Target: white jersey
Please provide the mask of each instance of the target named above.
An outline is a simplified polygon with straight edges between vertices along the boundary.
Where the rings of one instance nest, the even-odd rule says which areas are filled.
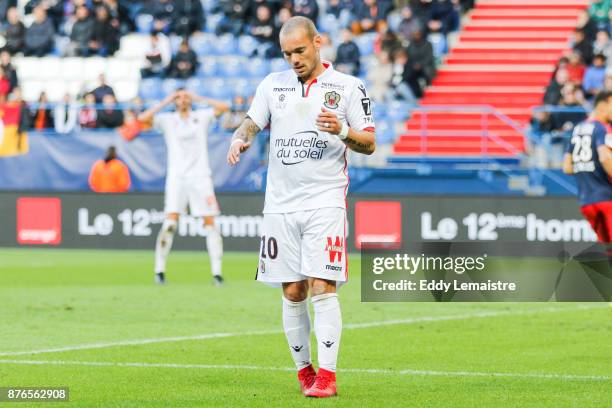
[[[323,62],[326,70],[309,85],[302,84],[293,70],[270,74],[258,86],[254,100],[247,114],[259,128],[264,129],[269,123],[271,128],[269,162],[264,213],[284,213],[330,207],[345,208],[348,179],[346,154],[347,146],[335,135],[317,130],[316,119],[322,108],[336,114],[341,122],[345,122],[354,130],[374,129],[370,101],[363,83],[357,78],[335,71],[329,62]]]
[[[195,110],[191,111],[186,119],[181,118],[178,112],[170,112],[157,114],[154,118],[153,127],[163,133],[167,148],[167,180],[190,180],[199,179],[210,176],[211,172],[209,164],[207,144],[208,128],[214,117],[214,109]]]

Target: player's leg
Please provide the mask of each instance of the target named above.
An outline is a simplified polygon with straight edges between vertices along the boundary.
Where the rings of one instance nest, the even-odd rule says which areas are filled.
[[[156,282],[161,284],[165,283],[166,262],[171,249],[174,237],[178,226],[179,214],[185,210],[187,198],[183,187],[180,182],[175,181],[168,179],[166,183],[164,210],[166,217],[158,234],[156,242],[155,253],[155,264],[154,269]]]
[[[346,214],[344,209],[338,208],[323,208],[310,213],[304,230],[302,244],[302,251],[305,255],[302,259],[302,274],[309,277],[310,292],[314,313],[314,329],[317,342],[319,369],[316,382],[306,395],[316,397],[327,397],[336,395],[336,379],[335,375],[342,330],[342,318],[337,289],[337,285],[347,280],[347,264],[345,240],[346,236]]]
[[[310,319],[307,300],[308,285],[305,277],[300,274],[301,262],[300,241],[301,231],[294,214],[264,214],[262,226],[262,232],[257,280],[270,285],[283,287],[282,310],[282,321],[290,352],[298,371],[298,380],[303,393],[313,384],[316,373],[311,363],[310,334]]]
[[[214,193],[212,180],[210,178],[203,180],[198,180],[189,190],[189,206],[192,215],[196,217],[203,217],[204,227],[206,231],[206,243],[211,265],[211,272],[216,285],[220,285],[223,283],[222,272],[222,262],[223,248],[222,237],[219,228],[215,222],[215,217],[220,214],[219,206]]]

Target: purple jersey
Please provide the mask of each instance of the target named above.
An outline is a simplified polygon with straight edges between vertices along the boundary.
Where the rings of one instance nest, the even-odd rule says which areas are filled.
[[[607,174],[599,160],[598,147],[604,145],[612,148],[612,135],[608,135],[608,127],[599,121],[593,120],[587,120],[577,125],[574,129],[566,151],[571,155],[572,160],[573,172],[576,177],[579,191],[579,198],[581,205],[585,205],[605,201],[612,201],[612,184]]]

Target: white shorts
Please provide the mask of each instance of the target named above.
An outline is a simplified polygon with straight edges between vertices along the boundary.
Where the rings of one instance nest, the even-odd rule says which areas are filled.
[[[212,179],[209,177],[195,181],[175,180],[167,180],[166,184],[164,212],[167,214],[172,213],[186,214],[187,205],[189,207],[189,213],[194,217],[216,216],[220,213],[218,204],[214,193]]]
[[[348,280],[348,264],[346,248],[346,237],[347,229],[346,212],[344,208],[321,208],[319,209],[287,213],[264,214],[257,276],[257,280],[277,287],[286,282],[295,282],[304,280],[310,277],[335,281],[339,284]]]

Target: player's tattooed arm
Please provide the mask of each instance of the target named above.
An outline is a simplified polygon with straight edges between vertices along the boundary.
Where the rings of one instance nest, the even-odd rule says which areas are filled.
[[[356,152],[369,155],[375,151],[375,133],[368,131],[357,131],[353,129],[349,129],[349,133],[347,138],[344,141],[348,148]]]
[[[227,160],[230,165],[236,165],[240,160],[239,155],[246,151],[251,145],[251,143],[257,133],[259,133],[261,130],[250,117],[247,116],[242,123],[234,133],[232,138],[227,157]]]

